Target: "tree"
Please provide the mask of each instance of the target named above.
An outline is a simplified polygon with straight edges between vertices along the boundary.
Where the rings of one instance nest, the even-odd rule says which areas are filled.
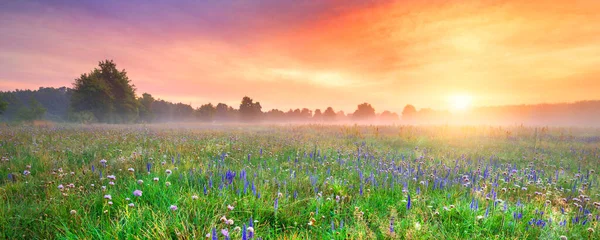
[[[336,114],[332,107],[328,107],[324,112],[323,115],[323,119],[327,121],[331,121],[335,120],[336,116]]]
[[[371,119],[375,117],[375,109],[368,103],[363,103],[359,105],[358,105],[357,109],[353,114],[353,118],[357,120],[366,120]]]
[[[152,122],[154,119],[154,114],[152,109],[152,105],[155,101],[155,100],[152,95],[147,93],[143,93],[141,98],[137,99],[139,100],[139,110],[140,120],[143,122]]]
[[[303,121],[307,121],[308,120],[313,116],[312,111],[307,108],[303,108],[300,112],[299,115],[299,119]]]
[[[382,112],[379,118],[380,118],[381,121],[395,121],[399,120],[399,117],[397,113],[388,111],[387,110],[383,112]]]
[[[323,115],[320,109],[316,109],[314,113],[313,118],[316,121],[322,121],[323,119]]]
[[[71,101],[71,107],[74,112],[91,112],[100,122],[117,123],[124,123],[131,122],[137,119],[138,115],[138,102],[135,96],[135,86],[131,84],[129,79],[125,70],[118,71],[115,63],[111,60],[106,60],[99,63],[99,67],[87,74],[82,74],[79,78],[75,80],[73,93]]]
[[[210,103],[202,105],[200,108],[199,108],[196,110],[198,119],[208,122],[213,120],[216,110],[211,103]]]
[[[249,122],[251,121],[255,121],[259,119],[262,113],[262,108],[259,102],[254,103],[252,99],[246,96],[242,99],[242,101],[239,108],[240,116],[244,122],[245,121]]]
[[[7,102],[2,100],[1,98],[0,101],[0,114],[4,113],[4,111],[6,111],[8,104]]]
[[[17,115],[17,119],[23,121],[30,121],[42,119],[45,113],[46,113],[46,109],[34,98],[32,97],[29,104],[29,108],[23,106],[18,110]]]
[[[412,121],[415,119],[417,112],[416,108],[412,105],[409,104],[405,106],[402,112],[402,119],[405,121]]]

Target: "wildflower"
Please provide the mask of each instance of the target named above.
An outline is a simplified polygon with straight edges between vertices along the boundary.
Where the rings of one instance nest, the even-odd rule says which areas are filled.
[[[220,219],[221,222],[227,222],[227,218],[224,216],[223,215]]]
[[[134,207],[135,206],[134,203],[129,203],[128,206],[130,207]]]
[[[134,192],[133,190],[133,195],[137,197],[143,196],[142,195],[142,191],[140,190],[135,190]]]
[[[227,209],[230,211],[234,210],[234,207],[230,205],[229,206],[228,204]]]
[[[77,214],[77,211],[76,210],[72,210],[71,209],[70,214],[73,215]]]
[[[23,172],[23,176],[24,175],[26,176],[30,174],[30,171],[26,170],[24,170]]]
[[[569,239],[565,236],[563,235],[558,238],[561,240],[565,240]]]
[[[112,201],[108,201],[108,205],[113,205],[113,202]]]
[[[116,176],[114,175],[108,175],[107,178],[111,180],[116,180]]]
[[[99,161],[101,162],[100,163],[104,165],[105,166],[107,162],[107,160],[103,159]]]
[[[227,239],[229,237],[229,233],[227,229],[222,229],[221,231],[222,235],[224,235]]]
[[[158,182],[160,180],[158,179],[160,178],[157,177],[153,178],[154,183],[155,182]]]
[[[590,228],[587,229],[587,230],[590,234],[595,232],[595,230],[594,229],[590,227]]]
[[[241,227],[237,226],[234,228],[234,231],[238,232],[236,231],[241,231]]]
[[[115,185],[115,184],[112,180],[111,182],[110,180],[109,185]]]
[[[112,200],[112,199],[111,195],[104,195],[104,199]]]
[[[59,186],[58,184],[58,189],[60,190],[64,189],[64,187],[61,183]]]
[[[131,174],[132,173],[134,172],[134,168],[128,168],[128,170]]]
[[[167,175],[169,175],[173,172],[172,171],[168,169],[165,171]]]
[[[283,197],[283,195],[280,191],[277,195],[279,197]]]
[[[248,227],[247,230],[248,232],[253,233],[255,232],[253,231],[255,231],[253,227]]]
[[[103,186],[101,187],[103,191],[106,191],[106,186]]]
[[[170,210],[175,211],[179,208],[175,205],[171,205],[170,208]]]
[[[165,182],[165,184],[168,188],[171,184],[170,182]]]
[[[230,219],[229,218],[226,222],[227,225],[233,225],[234,224],[234,220]]]
[[[199,197],[197,195],[193,195],[192,198],[192,200],[197,200]]]
[[[411,201],[410,194],[408,194],[407,205],[407,209],[408,211],[411,207]]]
[[[479,215],[475,218],[478,220],[480,220],[484,218],[482,215]]]
[[[137,181],[137,184],[141,185],[145,182],[144,181],[140,179],[140,180]]]
[[[126,201],[130,201],[130,198],[125,198]]]

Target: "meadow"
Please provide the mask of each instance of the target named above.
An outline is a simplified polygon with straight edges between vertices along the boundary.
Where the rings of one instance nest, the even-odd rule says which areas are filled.
[[[598,226],[600,199],[598,176],[600,157],[600,130],[575,128],[419,126],[235,125],[216,126],[206,125],[79,125],[66,124],[45,127],[23,126],[0,126],[0,238],[5,239],[599,239]]]

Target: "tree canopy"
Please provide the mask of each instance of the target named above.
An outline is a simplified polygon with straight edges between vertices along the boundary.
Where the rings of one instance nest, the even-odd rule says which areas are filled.
[[[91,112],[97,120],[101,122],[114,123],[129,123],[138,119],[138,102],[135,96],[135,87],[131,84],[129,79],[125,70],[117,71],[116,64],[111,60],[99,61],[99,68],[96,68],[89,73],[85,73],[75,80],[72,98],[71,99],[71,105],[73,112]]]

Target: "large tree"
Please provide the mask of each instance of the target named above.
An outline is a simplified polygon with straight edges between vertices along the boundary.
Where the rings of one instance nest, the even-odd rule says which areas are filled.
[[[82,74],[79,78],[75,80],[73,93],[71,101],[71,107],[74,112],[91,112],[100,122],[117,123],[123,123],[132,122],[136,120],[138,116],[138,102],[135,96],[135,86],[131,84],[124,69],[120,71],[116,68],[116,64],[111,60],[99,62],[99,67],[87,74]]]
[[[413,121],[415,118],[417,114],[417,112],[416,108],[412,105],[409,104],[405,106],[402,112],[402,120],[407,121]]]
[[[255,103],[251,98],[245,96],[242,100],[241,104],[239,109],[240,115],[243,121],[255,121],[259,119],[262,113],[262,108],[259,101]]]
[[[363,103],[359,105],[358,104],[357,110],[352,114],[353,118],[357,120],[366,120],[371,119],[375,117],[375,109],[368,103]]]

